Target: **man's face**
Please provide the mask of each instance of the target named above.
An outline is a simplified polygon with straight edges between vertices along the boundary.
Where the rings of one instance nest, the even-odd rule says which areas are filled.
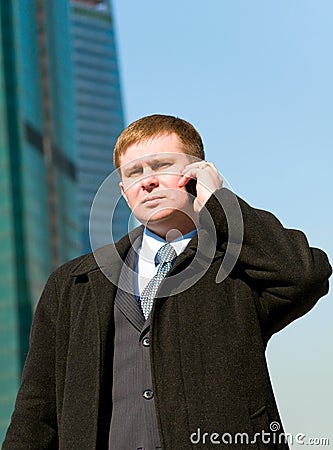
[[[155,137],[147,141],[139,142],[130,146],[120,158],[122,179],[120,186],[122,193],[131,209],[138,220],[145,225],[149,222],[148,227],[159,234],[163,235],[167,229],[178,229],[183,233],[188,231],[184,227],[193,211],[192,204],[185,187],[179,188],[178,184],[183,169],[190,161],[188,156],[184,152],[176,134],[170,134]]]

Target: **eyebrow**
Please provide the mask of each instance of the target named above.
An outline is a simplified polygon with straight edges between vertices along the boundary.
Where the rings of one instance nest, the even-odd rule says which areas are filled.
[[[131,164],[131,163],[127,165],[126,164],[126,168],[124,168],[124,172],[127,173],[135,169],[141,168],[142,166],[142,164],[138,163]]]
[[[171,156],[164,157],[161,155],[162,156],[156,158],[150,159],[148,161],[148,165],[152,166],[158,163],[163,162],[174,162],[175,158]],[[130,163],[126,165],[126,168],[124,168],[124,173],[125,175],[130,173],[131,171],[142,168],[142,162],[135,162],[132,164]]]

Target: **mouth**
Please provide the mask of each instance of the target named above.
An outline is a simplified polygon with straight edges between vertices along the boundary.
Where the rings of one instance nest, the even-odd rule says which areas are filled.
[[[142,204],[144,204],[148,205],[156,202],[164,198],[163,196],[152,195],[147,197],[142,201]]]

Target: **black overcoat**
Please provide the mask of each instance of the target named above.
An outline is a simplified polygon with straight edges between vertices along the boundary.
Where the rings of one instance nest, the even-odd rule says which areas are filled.
[[[233,195],[227,189],[220,189],[207,201],[205,212],[201,213],[202,228],[178,259],[169,275],[180,273],[194,261],[198,261],[193,270],[205,264],[205,255],[196,253],[198,238],[207,249],[214,241],[205,224],[205,213],[213,219],[217,235],[216,252],[208,270],[194,285],[182,292],[155,300],[151,318],[151,365],[158,423],[163,450],[180,450],[220,448],[287,449],[287,445],[267,441],[267,434],[261,439],[260,434],[269,432],[273,422],[281,423],[273,393],[265,359],[266,344],[272,335],[312,308],[320,297],[327,293],[331,269],[326,256],[321,250],[310,248],[303,232],[285,229],[270,212],[254,209],[238,198],[244,225],[244,237],[238,261],[228,277],[221,283],[216,283],[216,276],[225,255],[228,229],[225,213]],[[118,254],[124,259],[131,241],[127,235],[117,244],[104,247],[98,261],[90,254],[67,263],[51,275],[37,307],[31,334],[30,347],[12,420],[3,449],[47,449],[78,450],[107,449],[108,436],[112,406],[113,304],[117,287],[105,275],[117,275],[121,267]],[[240,444],[240,434],[236,443],[236,433],[246,433],[255,443]],[[141,227],[133,231],[134,237],[143,232]]]

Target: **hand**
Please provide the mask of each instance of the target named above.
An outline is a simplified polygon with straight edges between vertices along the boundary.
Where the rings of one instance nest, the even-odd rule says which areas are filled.
[[[217,169],[214,164],[203,160],[190,164],[186,166],[182,172],[182,177],[178,183],[178,187],[184,187],[192,177],[197,180],[197,196],[194,201],[193,207],[196,212],[199,212],[200,210],[209,198],[214,191],[221,188],[223,183],[223,180]]]

